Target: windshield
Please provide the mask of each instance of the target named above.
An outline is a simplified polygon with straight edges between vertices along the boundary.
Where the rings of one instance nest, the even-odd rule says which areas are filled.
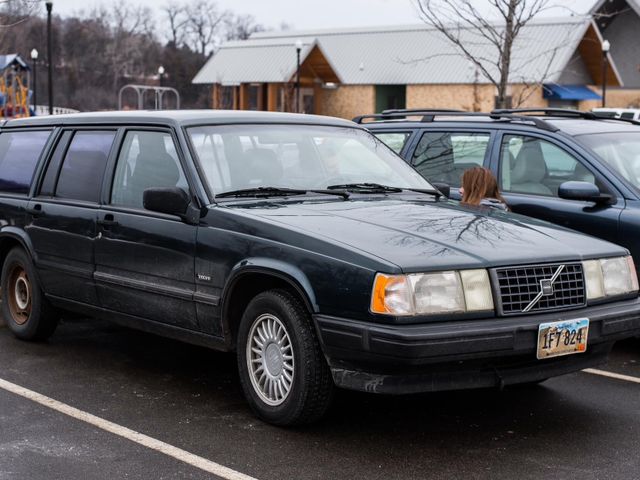
[[[343,184],[378,184],[406,189],[433,189],[428,182],[376,138],[364,130],[340,127],[294,125],[230,125],[190,127],[187,131],[210,189],[217,195],[242,189],[269,187],[312,190]]]
[[[640,189],[640,131],[636,132],[625,132],[594,134],[579,136],[580,140],[600,157],[605,162],[635,187]]]

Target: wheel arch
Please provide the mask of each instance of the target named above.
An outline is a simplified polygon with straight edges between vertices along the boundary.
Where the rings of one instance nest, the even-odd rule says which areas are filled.
[[[292,291],[302,302],[309,313],[313,313],[318,311],[315,294],[310,282],[305,274],[296,266],[278,260],[253,258],[242,262],[233,268],[222,294],[221,313],[224,334],[231,348],[235,349],[237,333],[240,320],[249,301],[258,294],[271,289],[282,288]]]
[[[35,261],[35,251],[32,243],[28,236],[24,230],[14,227],[9,226],[4,228],[0,232],[0,271],[1,271],[8,253],[15,247],[19,247],[23,248],[32,260]]]

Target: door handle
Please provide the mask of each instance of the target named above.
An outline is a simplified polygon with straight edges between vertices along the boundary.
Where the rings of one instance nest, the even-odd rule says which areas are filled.
[[[115,219],[113,214],[106,214],[103,219],[100,219],[96,222],[104,228],[107,229],[113,226],[118,225],[118,223]]]
[[[35,217],[44,214],[43,209],[41,204],[36,204],[32,207],[27,207],[25,211]]]

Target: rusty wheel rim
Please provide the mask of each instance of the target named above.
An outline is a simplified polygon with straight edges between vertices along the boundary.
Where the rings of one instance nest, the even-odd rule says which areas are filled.
[[[19,265],[14,265],[11,269],[9,276],[8,287],[8,302],[13,321],[19,325],[24,325],[28,320],[31,312],[32,302],[32,290],[30,281],[24,268]]]

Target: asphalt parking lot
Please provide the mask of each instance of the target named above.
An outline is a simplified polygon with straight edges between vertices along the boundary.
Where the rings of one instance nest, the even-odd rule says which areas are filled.
[[[526,478],[564,478],[597,479],[640,478],[640,382],[640,339],[617,344],[610,362],[602,370],[632,377],[627,380],[582,372],[550,380],[540,386],[499,391],[468,391],[404,397],[384,397],[348,392],[340,393],[328,417],[320,424],[289,430],[269,426],[255,419],[244,402],[236,376],[234,357],[94,320],[64,321],[48,344],[31,344],[15,340],[6,328],[0,328],[0,479],[227,478],[289,479]]]

